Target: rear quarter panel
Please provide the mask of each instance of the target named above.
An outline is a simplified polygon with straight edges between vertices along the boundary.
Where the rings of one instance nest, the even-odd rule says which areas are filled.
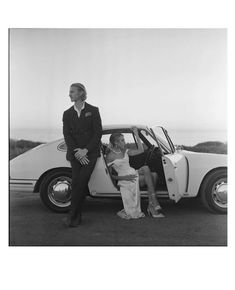
[[[66,152],[58,150],[57,147],[63,140],[59,140],[61,141],[56,141],[38,146],[18,156],[10,161],[10,179],[29,179],[36,180],[45,172],[51,169],[61,167],[70,167],[70,163],[66,159]]]

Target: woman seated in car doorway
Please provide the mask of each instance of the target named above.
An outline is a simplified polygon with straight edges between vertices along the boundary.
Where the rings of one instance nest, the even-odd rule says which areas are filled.
[[[136,137],[138,148],[136,149],[127,149],[125,141],[123,134],[119,133],[113,133],[110,137],[110,150],[107,155],[106,159],[109,169],[114,168],[119,175],[112,175],[113,178],[118,181],[120,188],[124,209],[116,213],[121,217],[127,219],[145,217],[144,213],[141,211],[140,200],[140,194],[139,185],[143,185],[146,184],[148,189],[148,199],[149,201],[147,211],[149,215],[156,218],[165,216],[161,213],[161,207],[157,199],[155,189],[158,177],[156,172],[151,172],[148,166],[144,166],[137,170],[131,167],[129,163],[129,156],[132,156],[140,154],[144,152],[143,145],[139,137],[138,130],[135,126],[132,129]]]

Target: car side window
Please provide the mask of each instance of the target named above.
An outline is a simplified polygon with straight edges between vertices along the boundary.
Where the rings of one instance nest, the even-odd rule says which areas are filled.
[[[123,135],[128,149],[137,149],[137,145],[134,138],[132,133],[122,133]],[[102,138],[101,139],[102,144],[106,146],[108,146],[110,142],[109,141],[111,135],[110,133],[108,134],[103,134]]]

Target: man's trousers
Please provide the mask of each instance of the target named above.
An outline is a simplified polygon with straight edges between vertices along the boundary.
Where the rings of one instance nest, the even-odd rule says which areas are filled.
[[[87,192],[87,188],[89,180],[95,166],[97,159],[97,157],[90,157],[89,159],[89,163],[85,165],[80,164],[79,160],[75,160],[71,161],[72,173],[72,183],[71,202],[71,206],[70,215],[71,221],[75,221],[79,219],[81,216],[82,211],[82,207],[86,197]]]

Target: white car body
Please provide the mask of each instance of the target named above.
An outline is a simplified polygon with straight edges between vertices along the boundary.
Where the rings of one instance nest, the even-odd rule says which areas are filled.
[[[167,186],[165,191],[158,191],[158,196],[165,196],[177,202],[180,199],[186,197],[194,197],[198,195],[202,184],[206,177],[214,171],[227,168],[227,155],[219,154],[198,153],[182,150],[172,150],[172,151],[162,156],[162,162]],[[35,192],[40,191],[40,185],[45,176],[53,170],[59,170],[65,168],[70,168],[70,164],[66,159],[66,150],[59,149],[59,145],[63,144],[64,138],[52,142],[38,146],[17,157],[10,161],[10,191],[26,191]],[[96,165],[89,182],[89,191],[91,196],[113,196],[120,195],[120,191],[115,186],[110,177],[103,154],[97,160]],[[126,129],[130,128],[134,125],[109,125],[111,126],[103,126],[103,131],[107,131]],[[152,131],[148,127],[141,125],[135,125],[139,129]],[[146,194],[146,191],[142,191],[141,194]],[[162,147],[159,142],[159,147]]]

